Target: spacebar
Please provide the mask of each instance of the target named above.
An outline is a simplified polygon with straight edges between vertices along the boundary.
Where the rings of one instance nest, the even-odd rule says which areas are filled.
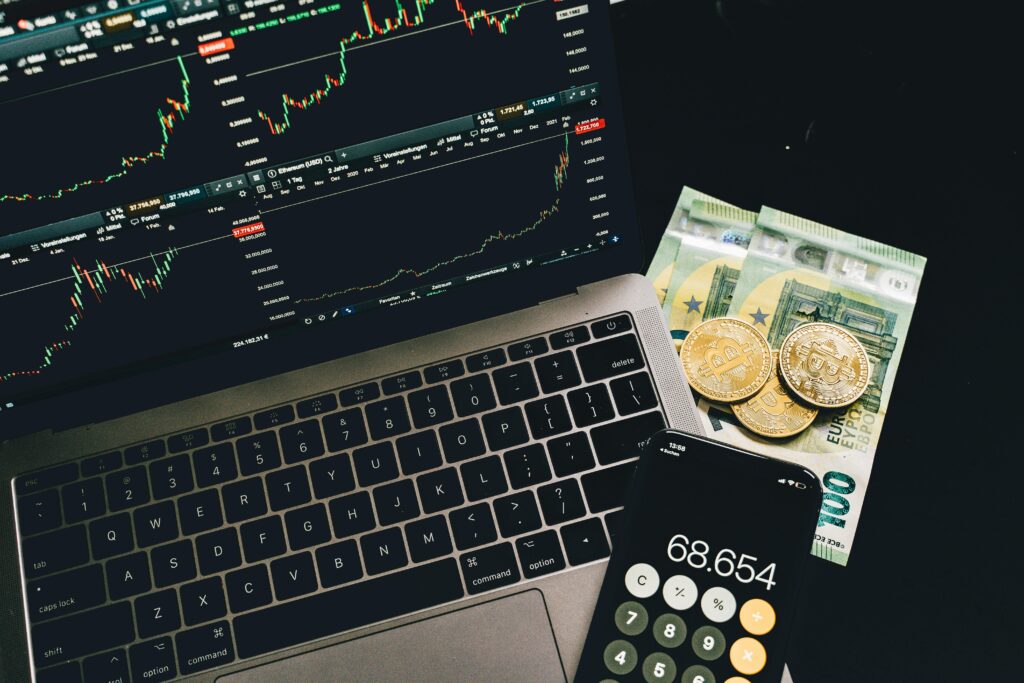
[[[241,658],[252,657],[431,607],[463,597],[464,593],[456,559],[450,558],[441,561],[325,592],[251,613],[235,616],[233,622],[238,653]]]

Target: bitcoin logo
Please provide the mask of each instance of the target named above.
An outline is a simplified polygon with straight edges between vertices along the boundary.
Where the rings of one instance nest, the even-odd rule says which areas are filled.
[[[749,350],[744,350],[735,340],[728,338],[724,338],[705,351],[704,356],[705,364],[700,367],[700,371],[705,377],[712,373],[719,382],[724,381],[724,376],[738,367],[752,365],[751,354]]]
[[[811,425],[818,413],[816,408],[803,405],[794,399],[778,376],[777,371],[778,352],[773,352],[772,374],[765,385],[758,393],[746,402],[733,403],[731,407],[735,415],[743,425],[755,433],[764,437],[779,438],[795,435]]]
[[[831,408],[843,407],[852,404],[863,394],[869,384],[870,364],[865,349],[853,334],[840,326],[828,323],[807,323],[796,328],[786,337],[780,348],[779,371],[787,386],[799,399],[816,406]]]
[[[703,322],[688,333],[680,349],[680,359],[689,383],[698,393],[712,400],[728,402],[740,401],[751,397],[764,385],[771,373],[771,352],[764,337],[752,325],[739,320],[723,318]]]
[[[748,406],[755,411],[759,411],[771,416],[776,417],[783,415],[787,411],[787,406],[793,403],[779,383],[777,376],[773,376],[758,395],[748,401]]]
[[[808,374],[828,384],[833,385],[841,381],[852,381],[855,373],[849,365],[849,358],[845,356],[840,356],[833,343],[829,341],[822,343],[812,341],[808,344],[799,346],[796,351],[798,356],[803,359]]]

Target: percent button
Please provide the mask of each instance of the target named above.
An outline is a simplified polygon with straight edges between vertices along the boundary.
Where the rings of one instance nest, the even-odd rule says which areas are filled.
[[[732,618],[736,611],[737,607],[735,598],[729,590],[723,587],[714,587],[707,590],[701,598],[701,608],[705,616],[710,620],[717,623],[721,623],[727,621]]]

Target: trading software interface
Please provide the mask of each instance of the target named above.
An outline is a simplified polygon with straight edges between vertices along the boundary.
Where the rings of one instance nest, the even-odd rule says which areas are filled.
[[[288,331],[315,336],[321,328],[383,309],[400,310],[477,282],[614,249],[623,238],[616,229],[616,188],[627,186],[623,160],[608,148],[611,130],[621,137],[621,120],[613,120],[604,81],[612,79],[606,3],[599,0],[285,0],[107,0],[88,4],[0,3],[0,316],[5,328],[0,356],[0,411],[134,364],[163,361],[204,348],[238,349],[267,344]]]

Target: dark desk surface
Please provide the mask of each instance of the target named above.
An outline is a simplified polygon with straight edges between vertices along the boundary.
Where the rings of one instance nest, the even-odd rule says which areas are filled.
[[[815,560],[788,659],[796,683],[1020,680],[1024,616],[1019,582],[1024,575],[1024,535],[1020,530],[1021,449],[1018,440],[1024,402],[1011,388],[1024,386],[1021,334],[1024,308],[1009,280],[1023,271],[1021,197],[1020,57],[1009,16],[992,15],[992,5],[945,11],[937,2],[922,15],[881,2],[829,3],[800,0],[629,0],[614,9],[637,202],[650,257],[684,183],[755,211],[762,203],[923,254],[930,259],[887,417],[849,567],[843,568]]]

